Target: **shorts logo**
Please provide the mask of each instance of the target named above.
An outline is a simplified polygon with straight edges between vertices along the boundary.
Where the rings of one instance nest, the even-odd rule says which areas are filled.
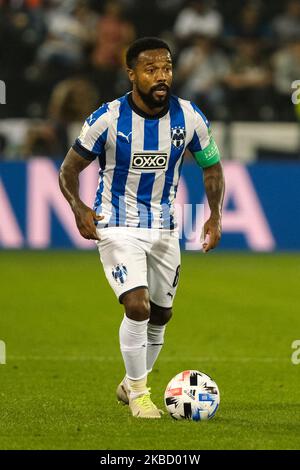
[[[166,168],[168,158],[168,154],[164,152],[134,152],[133,155],[131,167],[133,169],[149,170],[162,169]]]
[[[178,126],[171,129],[171,139],[172,145],[178,148],[182,147],[184,145],[186,136],[186,131],[184,127],[182,127]]]
[[[122,264],[118,264],[112,268],[112,275],[115,280],[117,283],[118,284],[124,284],[127,278],[127,267]]]

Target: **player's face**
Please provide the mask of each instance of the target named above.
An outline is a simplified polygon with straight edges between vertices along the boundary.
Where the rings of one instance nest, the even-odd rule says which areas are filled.
[[[165,106],[168,102],[170,95],[170,89],[172,82],[172,62],[170,54],[166,49],[158,49],[141,52],[139,55],[137,63],[133,71],[129,75],[137,92],[146,105],[151,109]]]

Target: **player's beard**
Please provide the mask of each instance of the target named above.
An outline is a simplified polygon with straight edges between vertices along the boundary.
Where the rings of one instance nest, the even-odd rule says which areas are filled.
[[[170,98],[170,89],[167,85],[163,84],[165,85],[155,85],[157,86],[151,88],[148,93],[143,92],[139,87],[140,86],[136,85],[136,89],[141,98],[147,106],[151,109],[153,109],[167,106],[168,103]],[[163,87],[166,91],[166,93],[164,97],[160,97],[156,98],[153,93],[157,90],[162,88]]]

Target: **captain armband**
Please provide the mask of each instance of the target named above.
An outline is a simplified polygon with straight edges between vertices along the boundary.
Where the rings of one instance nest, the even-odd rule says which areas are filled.
[[[211,136],[209,145],[204,149],[200,151],[194,152],[193,154],[197,163],[200,167],[205,168],[213,165],[219,162],[220,160],[220,154],[217,145],[212,137]]]

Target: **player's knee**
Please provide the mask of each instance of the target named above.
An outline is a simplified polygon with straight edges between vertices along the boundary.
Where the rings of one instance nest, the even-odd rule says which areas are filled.
[[[166,308],[160,307],[152,303],[151,302],[151,307],[150,322],[153,324],[160,325],[164,325],[168,323],[171,319],[172,315],[172,309],[170,308]]]
[[[165,322],[166,323],[167,323],[171,320],[173,313],[171,307],[170,309],[166,309],[164,318]]]
[[[124,299],[123,304],[124,302],[127,317],[133,320],[138,321],[143,321],[149,319],[150,315],[150,303],[148,299],[146,298],[140,298],[130,297],[132,298]]]

